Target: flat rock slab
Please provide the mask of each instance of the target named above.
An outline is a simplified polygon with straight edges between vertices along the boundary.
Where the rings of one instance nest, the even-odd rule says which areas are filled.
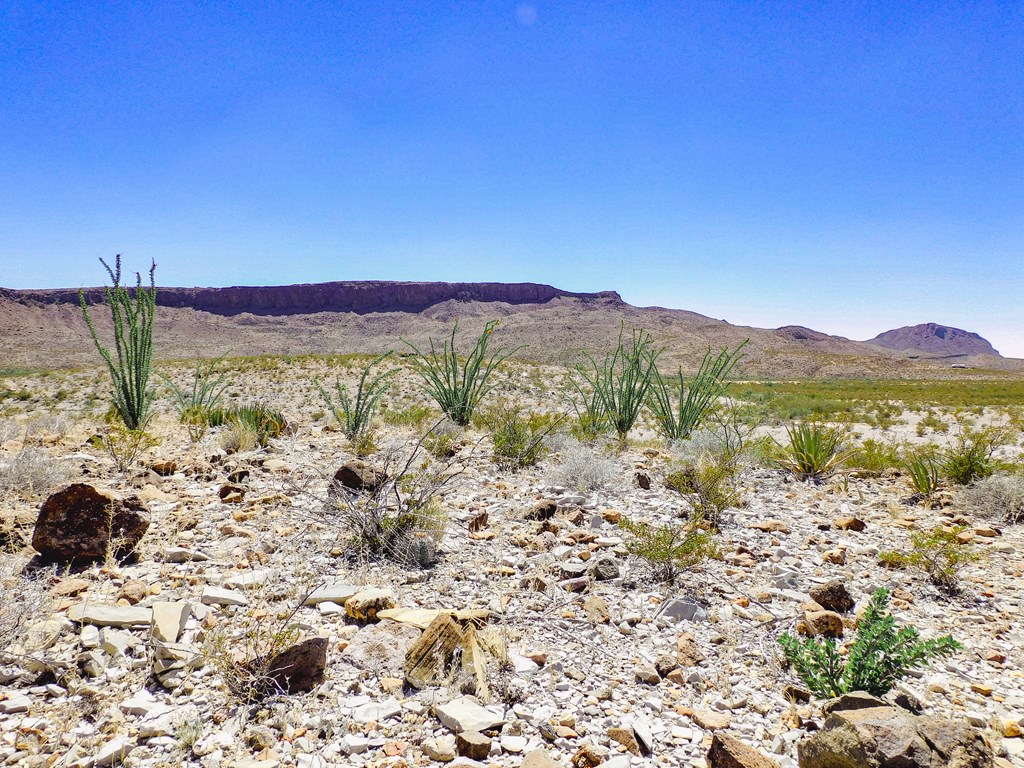
[[[322,602],[331,602],[339,605],[343,605],[352,597],[360,591],[362,587],[350,584],[340,583],[334,583],[321,586],[308,595],[304,601],[304,605],[316,605]]]
[[[123,627],[149,627],[152,620],[152,610],[147,607],[126,607],[120,606],[79,603],[71,607],[68,611],[68,616],[72,621],[100,626]]]
[[[438,609],[425,609],[392,608],[379,611],[377,615],[377,619],[386,619],[415,627],[421,630],[426,630],[435,619],[442,613],[450,614],[455,621],[461,623],[486,623],[490,615],[489,611],[485,609],[466,609],[454,611]]]
[[[476,700],[469,697],[463,696],[434,708],[434,713],[440,722],[446,727],[456,733],[460,733],[464,731],[475,731],[480,732],[497,728],[505,723],[504,718],[480,705]]]
[[[152,610],[151,636],[158,641],[168,643],[175,643],[180,637],[185,628],[186,623],[191,614],[191,604],[182,602],[156,602],[151,606]]]
[[[248,600],[243,593],[234,590],[220,587],[208,586],[202,591],[201,602],[206,605],[241,606],[248,605]]]

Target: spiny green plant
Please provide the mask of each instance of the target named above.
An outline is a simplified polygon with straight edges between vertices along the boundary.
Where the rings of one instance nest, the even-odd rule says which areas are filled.
[[[149,433],[141,429],[130,429],[122,424],[112,424],[104,434],[97,439],[98,447],[102,447],[113,460],[118,471],[125,472],[132,467],[145,451],[159,444],[158,440]]]
[[[703,527],[703,521],[699,515],[694,515],[686,522],[652,525],[640,522],[633,522],[623,516],[618,523],[619,527],[631,534],[625,545],[629,552],[646,560],[654,569],[658,579],[667,584],[673,584],[681,572],[698,565],[711,558],[718,558],[720,553],[713,535]]]
[[[406,339],[401,340],[412,350],[411,363],[423,381],[424,389],[438,404],[443,412],[457,425],[464,426],[469,424],[475,410],[482,399],[493,387],[488,380],[499,364],[524,347],[509,349],[500,347],[488,356],[489,341],[499,322],[495,320],[487,323],[474,347],[464,361],[460,362],[456,347],[456,336],[459,323],[455,323],[449,340],[439,349],[431,337],[429,353],[425,353]]]
[[[523,414],[520,406],[506,406],[494,413],[487,421],[491,431],[494,461],[500,468],[512,471],[535,465],[547,452],[545,438],[560,424],[564,417],[550,414]]]
[[[663,349],[654,346],[653,336],[643,330],[633,329],[631,343],[625,344],[623,322],[615,349],[599,361],[584,351],[587,364],[577,366],[576,371],[583,384],[574,377],[570,381],[584,402],[584,411],[592,422],[599,423],[604,420],[616,430],[620,443],[624,443],[648,398],[657,373],[656,363]]]
[[[785,657],[808,688],[820,698],[830,698],[854,691],[864,691],[876,696],[883,696],[902,678],[915,669],[926,665],[931,659],[949,656],[963,647],[950,636],[922,641],[916,628],[909,626],[897,627],[894,618],[888,611],[890,592],[883,587],[874,592],[858,625],[855,638],[843,654],[833,638],[808,638],[801,640],[785,632],[779,639]]]
[[[390,350],[376,357],[363,367],[358,383],[354,399],[350,396],[347,386],[336,380],[335,385],[339,405],[335,405],[330,393],[317,381],[316,385],[335,418],[350,441],[356,442],[368,432],[375,411],[380,400],[390,387],[391,379],[398,373],[397,369],[389,370],[370,378],[370,373],[373,368],[391,356],[394,352]]]
[[[723,347],[716,357],[709,346],[696,375],[687,383],[681,368],[676,376],[667,381],[656,369],[653,378],[649,405],[662,435],[670,441],[685,439],[702,424],[708,413],[715,405],[718,398],[725,394],[728,386],[725,380],[743,356],[743,348],[749,341],[745,340],[733,352]]]
[[[253,432],[259,445],[266,446],[269,440],[280,436],[288,426],[287,421],[281,413],[262,403],[257,403],[227,408],[216,408],[209,411],[208,416],[209,425],[215,427],[226,425],[240,425],[249,429]]]
[[[934,456],[926,452],[917,452],[907,457],[904,462],[904,466],[914,491],[925,500],[930,500],[939,487],[941,479],[940,467]]]
[[[947,528],[938,527],[928,531],[920,531],[912,533],[910,550],[904,552],[889,550],[880,552],[878,556],[879,563],[890,568],[913,568],[923,571],[934,585],[947,592],[956,592],[958,588],[958,577],[961,567],[970,562],[976,561],[978,557],[969,542],[961,541],[959,534],[965,529],[961,526],[954,526]]]
[[[147,388],[152,366],[153,346],[153,333],[156,305],[155,273],[156,265],[154,260],[149,273],[149,288],[143,287],[141,274],[136,272],[137,282],[133,291],[121,285],[121,255],[117,254],[114,269],[101,259],[113,285],[104,287],[104,296],[112,314],[115,358],[101,342],[87,306],[84,291],[79,290],[79,300],[84,318],[95,346],[107,365],[112,384],[112,405],[128,430],[144,429],[149,417],[153,393]]]
[[[197,443],[205,435],[209,422],[210,413],[217,408],[229,384],[226,380],[226,372],[214,375],[215,368],[224,359],[223,355],[203,365],[202,361],[197,363],[193,376],[191,389],[187,390],[179,386],[166,376],[162,376],[173,398],[180,422],[184,424],[192,441]]]
[[[776,457],[776,464],[801,479],[818,483],[832,474],[840,467],[847,454],[841,450],[842,434],[838,429],[827,427],[817,424],[803,423],[787,427],[788,445],[782,446],[780,455]]]

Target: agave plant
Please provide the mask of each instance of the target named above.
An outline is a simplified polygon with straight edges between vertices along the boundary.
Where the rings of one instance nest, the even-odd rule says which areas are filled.
[[[819,483],[839,469],[848,454],[842,450],[842,434],[840,430],[816,424],[801,423],[797,425],[787,427],[788,445],[781,447],[781,454],[775,459],[778,465],[801,479]]]

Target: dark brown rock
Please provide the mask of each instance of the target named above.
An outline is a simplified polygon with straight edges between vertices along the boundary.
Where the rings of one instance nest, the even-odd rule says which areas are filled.
[[[649,474],[639,469],[634,476],[637,486],[643,490],[649,490],[651,486],[651,480]]]
[[[529,520],[538,521],[548,520],[554,517],[558,509],[556,501],[548,499],[539,501],[533,505],[530,511],[526,514],[525,519]]]
[[[342,465],[334,475],[334,482],[351,491],[374,494],[388,479],[384,473],[373,469],[366,463],[357,459],[353,459]]]
[[[474,760],[482,761],[487,758],[490,752],[491,744],[490,738],[476,731],[464,731],[456,734],[456,741],[457,751],[459,755]]]
[[[110,553],[117,557],[123,557],[132,551],[149,527],[150,515],[142,501],[135,497],[122,499],[107,491],[101,491],[88,484],[76,483],[54,493],[43,503],[37,518],[31,543],[45,561],[65,563],[101,560]]]
[[[855,602],[841,579],[834,579],[824,584],[816,585],[810,589],[809,596],[825,610],[843,613],[851,611],[855,607]]]
[[[762,754],[739,739],[718,730],[713,736],[711,746],[707,755],[707,763],[710,768],[780,768],[780,763]]]
[[[309,691],[324,681],[327,658],[328,639],[323,637],[312,637],[295,644],[276,655],[270,662],[267,673],[269,678],[279,690],[285,693],[297,693]]]

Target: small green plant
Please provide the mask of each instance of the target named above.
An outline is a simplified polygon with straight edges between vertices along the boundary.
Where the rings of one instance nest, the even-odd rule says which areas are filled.
[[[210,426],[215,427],[226,425],[233,426],[238,425],[252,432],[258,445],[262,447],[267,445],[270,439],[279,437],[288,427],[287,421],[281,413],[262,403],[256,403],[226,408],[216,408],[208,411],[208,422]]]
[[[150,285],[148,289],[143,287],[141,274],[136,273],[137,281],[134,292],[121,285],[121,256],[117,254],[113,271],[101,258],[113,285],[104,288],[105,296],[112,315],[116,359],[101,342],[89,312],[83,290],[78,293],[83,315],[94,343],[107,365],[113,388],[111,399],[117,413],[128,430],[143,430],[149,418],[153,394],[147,387],[152,365],[153,347],[153,332],[156,303],[155,274],[156,265],[153,261],[149,274]]]
[[[915,493],[925,500],[930,500],[939,487],[941,479],[941,469],[934,456],[926,452],[918,452],[909,456],[904,462],[904,466]]]
[[[436,459],[449,459],[456,455],[461,447],[465,433],[464,429],[445,417],[429,429],[424,435],[422,443],[424,449]]]
[[[911,536],[911,549],[907,552],[889,550],[880,552],[878,558],[879,564],[891,568],[911,568],[923,571],[934,585],[947,592],[957,592],[959,570],[964,565],[979,559],[970,544],[960,540],[959,535],[964,529],[961,525],[947,528],[938,527],[928,532],[914,532]]]
[[[735,456],[723,454],[713,455],[708,454],[700,459],[668,475],[665,480],[666,487],[689,497],[695,513],[717,531],[722,511],[740,505],[741,497],[737,484],[738,466]]]
[[[576,412],[586,414],[586,420],[593,426],[606,421],[617,433],[620,443],[624,443],[646,402],[657,375],[656,363],[663,349],[654,346],[653,337],[643,330],[633,330],[630,345],[624,341],[624,323],[620,328],[616,348],[599,361],[584,351],[587,364],[577,366],[576,371],[582,383],[575,378],[569,379],[583,402],[582,412],[578,406]]]
[[[624,517],[619,520],[619,527],[631,534],[631,538],[625,543],[629,552],[646,560],[654,569],[658,579],[667,584],[673,584],[680,573],[698,565],[711,558],[718,558],[720,553],[712,533],[706,530],[699,515],[694,515],[687,522],[656,525],[631,521]]]
[[[214,374],[215,367],[223,360],[223,356],[210,361],[204,366],[201,361],[197,364],[193,377],[191,389],[187,390],[177,385],[167,377],[163,378],[174,400],[180,423],[185,425],[192,442],[198,442],[204,436],[209,425],[210,413],[218,407],[225,390],[229,385],[226,381],[226,373]]]
[[[688,383],[680,368],[676,377],[667,382],[656,369],[651,388],[650,407],[662,435],[670,441],[685,439],[702,424],[710,410],[715,406],[717,399],[725,394],[728,384],[724,381],[743,356],[742,350],[748,341],[744,341],[731,353],[724,347],[715,357],[709,347],[696,374]]]
[[[987,477],[995,471],[994,453],[1009,439],[1009,429],[1001,427],[992,427],[981,429],[962,427],[955,443],[945,451],[942,466],[944,475],[953,485],[966,486],[976,480]]]
[[[782,447],[780,454],[776,459],[777,465],[799,478],[819,483],[832,474],[842,465],[847,453],[841,450],[843,434],[837,429],[815,424],[802,423],[798,425],[787,427],[788,445]]]
[[[144,430],[140,429],[129,429],[122,424],[112,424],[99,439],[99,444],[113,460],[118,471],[125,472],[135,464],[145,451],[159,444],[157,439]]]
[[[437,410],[423,404],[413,404],[399,409],[381,407],[381,418],[387,424],[397,426],[411,427],[416,430],[421,431],[429,424],[437,421],[440,414]]]
[[[545,414],[534,414],[524,415],[518,406],[502,407],[488,419],[493,445],[493,460],[502,469],[512,471],[535,465],[548,451],[543,440],[561,423],[561,418]]]
[[[887,470],[900,468],[904,465],[901,445],[895,441],[880,441],[868,438],[848,452],[844,461],[844,467],[858,470],[858,475],[877,475]]]
[[[459,322],[454,325],[449,341],[447,339],[439,350],[431,337],[429,353],[425,353],[403,337],[402,341],[413,351],[411,362],[423,381],[425,390],[438,404],[443,412],[456,424],[463,427],[469,424],[475,410],[482,399],[495,386],[487,382],[500,363],[522,348],[506,349],[502,346],[488,356],[489,341],[498,324],[497,320],[488,322],[472,350],[462,363],[459,359],[455,341]]]
[[[390,386],[390,380],[398,371],[394,369],[382,373],[370,379],[370,373],[373,368],[391,356],[394,351],[389,351],[376,357],[363,367],[358,383],[354,399],[350,395],[347,387],[338,380],[334,383],[338,400],[337,407],[331,395],[318,381],[316,385],[335,418],[350,441],[356,443],[369,431],[372,419],[379,402]]]
[[[963,646],[948,636],[922,641],[918,632],[913,626],[896,627],[895,619],[888,611],[890,592],[883,587],[873,593],[857,628],[856,636],[844,655],[833,638],[808,638],[801,640],[787,633],[778,638],[787,662],[792,664],[804,684],[820,698],[829,698],[856,691],[863,691],[876,696],[883,696],[901,679],[913,670],[924,666],[932,659],[950,656]]]

